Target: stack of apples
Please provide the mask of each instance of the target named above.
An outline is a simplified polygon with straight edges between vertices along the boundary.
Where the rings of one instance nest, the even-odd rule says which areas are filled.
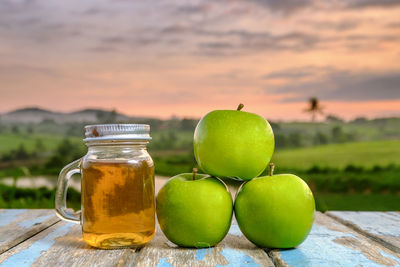
[[[273,166],[270,161],[274,151],[275,142],[272,129],[267,120],[257,114],[241,111],[244,105],[240,104],[237,110],[216,110],[209,113],[200,120],[194,132],[194,153],[198,165],[205,174],[187,173],[177,175],[168,180],[159,192],[156,198],[156,205],[157,217],[162,231],[171,242],[183,247],[211,247],[217,244],[225,237],[229,230],[234,212],[240,229],[247,239],[260,247],[267,248],[291,248],[297,246],[304,241],[311,229],[314,220],[315,204],[311,190],[301,178],[291,174],[273,175]],[[243,183],[238,190],[234,203],[228,188],[220,178],[224,177],[243,180]],[[264,172],[268,165],[272,166],[268,176],[257,177]]]

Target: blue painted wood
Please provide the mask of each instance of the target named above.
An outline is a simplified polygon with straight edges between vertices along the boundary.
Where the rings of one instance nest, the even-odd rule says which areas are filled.
[[[215,266],[247,266],[251,267],[254,266],[261,266],[255,262],[250,256],[245,253],[241,251],[238,251],[229,247],[230,246],[225,246],[222,250],[218,252],[221,255],[227,260],[228,264],[224,265],[218,264]],[[212,255],[213,251],[213,248],[208,248],[204,249],[197,249],[196,254],[196,260],[200,262],[203,261],[206,255]],[[234,231],[236,230],[235,228]]]
[[[368,266],[375,267],[382,266],[380,263],[374,262],[366,257],[361,251],[347,247],[342,244],[335,241],[345,238],[348,238],[344,240],[352,240],[356,242],[360,242],[357,236],[349,233],[344,233],[339,231],[335,231],[323,226],[315,225],[313,228],[311,233],[307,240],[296,249],[286,250],[281,251],[281,257],[285,262],[291,266],[324,266],[328,267],[333,266]],[[391,266],[400,266],[400,258],[394,257],[392,258],[396,260],[397,264]],[[382,257],[386,257],[383,254]]]
[[[227,235],[223,241],[215,247],[198,249],[192,248],[180,248],[168,241],[159,228],[157,228],[157,234],[152,242],[141,250],[137,260],[137,266],[213,266],[274,266],[266,253],[263,249],[257,247],[246,239],[242,234],[238,226],[234,222],[231,227]]]
[[[58,221],[59,221],[53,210],[37,210],[15,209],[11,209],[9,210],[0,210],[0,253],[6,251],[17,244],[27,239]]]
[[[400,254],[394,252],[379,244],[373,242],[361,234],[345,226],[322,214],[317,214],[316,220],[308,237],[301,245],[294,249],[282,250],[275,250],[269,253],[274,258],[274,262],[279,265],[284,263],[290,266],[319,266],[323,267],[340,266],[350,267],[354,266],[400,266]]]
[[[340,212],[334,211],[326,213],[333,218],[348,226],[357,231],[360,232],[374,240],[381,243],[390,249],[400,254],[400,212]]]
[[[32,226],[40,224],[53,217],[54,217],[54,214],[51,214],[47,215],[39,216],[39,217],[23,221],[18,223],[18,226],[26,228],[31,228]]]
[[[41,232],[12,248],[0,255],[0,267],[7,266],[64,266],[132,266],[135,261],[137,255],[134,249],[108,250],[95,249],[86,244],[82,239],[81,225],[64,222],[58,222]]]
[[[167,262],[167,258],[161,258],[157,265],[155,266],[158,267],[173,267],[173,265]]]
[[[257,267],[261,265],[259,264],[258,264],[247,254],[241,251],[238,251],[229,247],[225,247],[222,251],[218,252],[229,262],[227,265],[221,265],[219,264],[215,266],[219,266],[236,267],[242,266]]]
[[[196,260],[198,261],[202,261],[205,257],[208,254],[212,255],[212,248],[207,248],[203,249],[197,249],[196,254]]]
[[[362,230],[371,234],[379,235],[383,236],[400,237],[400,213],[394,212],[352,212],[340,211],[342,212],[335,211],[326,213],[348,222],[352,223],[357,226]]]
[[[17,220],[18,216],[24,213],[28,210],[24,209],[8,209],[6,210],[0,210],[0,227],[3,227],[8,225]]]
[[[137,254],[132,250],[105,250],[93,249],[82,241],[80,226],[63,222],[59,222],[33,236],[0,255],[0,267],[7,266],[44,266],[48,265],[59,266],[65,266],[78,265],[82,266],[103,264],[113,266],[117,265],[124,266],[153,266],[165,267],[180,266],[272,266],[270,260],[264,251],[249,242],[242,234],[238,226],[233,223],[225,239],[216,247],[204,249],[184,249],[171,245],[159,229],[154,240]],[[323,214],[317,213],[315,223],[309,236],[297,249],[283,250],[274,250],[269,252],[276,265],[303,266],[400,266],[400,254],[372,240],[363,234],[365,230],[373,235],[397,239],[399,213],[370,213],[340,212],[331,214],[359,227],[359,231],[346,226],[340,222]],[[52,220],[54,211],[34,210],[0,210],[0,232],[7,228],[7,233],[15,233],[26,232]]]
[[[238,225],[236,224],[232,224],[229,231],[229,234],[234,236],[243,237],[243,235]]]
[[[56,228],[43,238],[38,240],[29,246],[29,247],[18,252],[9,257],[6,261],[2,262],[0,266],[2,267],[29,266],[34,263],[37,258],[40,257],[42,252],[47,250],[56,242],[56,238],[65,235],[69,231],[73,224],[65,224],[60,227]]]

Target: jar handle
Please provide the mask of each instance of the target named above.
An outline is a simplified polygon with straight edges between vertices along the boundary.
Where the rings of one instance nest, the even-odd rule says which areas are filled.
[[[57,216],[66,221],[75,223],[79,224],[81,221],[81,211],[72,211],[66,207],[67,194],[68,188],[68,184],[70,179],[74,174],[81,173],[80,168],[81,158],[70,163],[64,167],[61,171],[59,175],[58,180],[56,191],[55,202],[55,207]]]

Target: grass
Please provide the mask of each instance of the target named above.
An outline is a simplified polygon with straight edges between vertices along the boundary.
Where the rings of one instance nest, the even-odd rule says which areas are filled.
[[[317,210],[321,211],[332,210],[364,211],[394,211],[399,209],[400,205],[400,195],[392,194],[371,194],[349,193],[320,193],[315,196]]]
[[[400,141],[392,140],[390,141],[380,141],[358,142],[339,144],[332,144],[313,147],[294,149],[286,149],[276,151],[272,160],[276,164],[276,173],[282,173],[281,170],[292,172],[299,171],[301,175],[303,172],[316,173],[311,169],[316,166],[319,168],[334,168],[336,173],[340,170],[353,166],[360,167],[364,169],[371,169],[375,166],[379,166],[383,167],[392,164],[400,166]],[[191,151],[175,153],[169,150],[170,153],[160,153],[155,151],[153,155],[157,174],[171,176],[183,172],[189,172],[195,165]],[[375,177],[372,173],[367,175],[372,179],[384,180],[388,177]],[[350,176],[342,172],[340,175]],[[376,176],[382,174],[377,171]],[[400,180],[396,176],[394,179]]]
[[[55,190],[51,190],[43,187],[34,189],[28,188],[18,188],[14,186],[8,186],[0,184],[0,208],[14,209],[15,208],[27,208],[32,209],[43,208],[54,209],[54,204]],[[80,210],[80,193],[72,188],[68,188],[68,193],[67,206],[76,210]]]
[[[400,141],[396,140],[391,140],[387,141],[380,141],[358,142],[339,144],[332,144],[321,146],[293,149],[288,149],[276,151],[272,160],[278,168],[289,169],[308,169],[314,166],[337,168],[343,168],[349,165],[361,166],[362,167],[370,167],[376,165],[385,166],[391,164],[400,165]]]
[[[186,151],[191,149],[193,145],[193,131],[181,131],[165,130],[160,131],[151,132],[152,139],[148,145],[148,151],[159,151],[172,150],[177,151],[182,150],[186,150]]]
[[[330,135],[333,127],[338,126],[342,128],[345,133],[354,133],[360,141],[384,140],[389,139],[400,139],[400,118],[385,118],[383,119],[378,119],[361,122],[351,122],[347,123],[343,122],[319,122],[315,123],[309,122],[289,122],[279,123],[279,128],[277,132],[281,131],[286,133],[291,132],[300,132],[306,136],[311,137],[317,132],[321,132]]]
[[[19,149],[17,148],[22,144],[28,152],[33,152],[38,141],[41,140],[45,150],[50,151],[55,150],[59,144],[65,137],[61,135],[56,135],[34,134],[31,135],[27,134],[20,134],[2,133],[0,136],[0,154],[8,152],[11,150]],[[82,138],[74,137],[68,137],[69,140],[74,143],[81,143],[83,147]]]
[[[169,176],[169,177],[174,176],[180,173],[192,172],[193,167],[198,167],[196,166],[194,156],[187,154],[174,155],[159,157],[161,156],[155,156],[153,157],[155,169],[155,173],[160,175]]]
[[[363,192],[382,193],[387,192],[396,193],[400,193],[400,180],[398,175],[400,168],[396,167],[379,170],[372,169],[368,170],[354,171],[332,171],[324,173],[315,173],[308,171],[308,173],[301,173],[293,172],[303,178],[311,187],[313,189],[320,192],[333,192],[337,193],[350,192]]]

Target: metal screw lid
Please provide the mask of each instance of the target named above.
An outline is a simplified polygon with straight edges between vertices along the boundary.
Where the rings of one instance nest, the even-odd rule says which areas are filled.
[[[85,126],[85,137],[86,137],[83,141],[88,142],[86,141],[108,140],[108,141],[113,140],[151,140],[150,133],[149,135],[150,130],[150,126],[146,124],[100,124],[98,125],[89,125]]]

